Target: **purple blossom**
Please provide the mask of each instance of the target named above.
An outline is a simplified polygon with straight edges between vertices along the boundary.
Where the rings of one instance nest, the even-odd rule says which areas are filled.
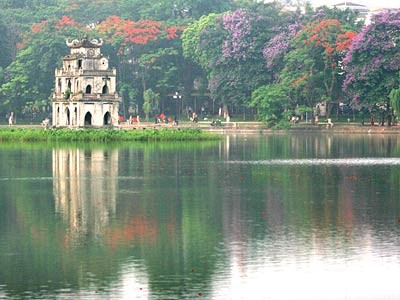
[[[400,68],[400,10],[386,10],[372,17],[370,24],[363,27],[360,33],[354,38],[351,46],[344,60],[344,67],[347,74],[342,87],[344,91],[351,95],[354,103],[358,102],[362,90],[362,97],[365,97],[371,89],[383,88],[390,91],[390,86],[386,86],[390,80],[386,80],[391,76],[395,76]]]
[[[283,57],[289,50],[291,42],[296,35],[300,31],[301,27],[300,23],[290,24],[287,29],[279,29],[280,33],[275,36],[268,42],[264,45],[263,55],[266,61],[266,67],[271,69],[277,61]]]
[[[254,46],[251,37],[251,31],[252,27],[251,25],[250,18],[252,17],[250,13],[243,9],[239,9],[232,13],[228,13],[222,16],[222,23],[223,27],[227,32],[227,37],[222,46],[223,58],[229,58],[231,57],[237,60],[243,59],[244,61],[246,58],[246,54],[247,50]]]
[[[324,10],[323,9],[319,9],[314,16],[314,19],[318,20],[322,20],[322,19],[326,18],[326,14]]]

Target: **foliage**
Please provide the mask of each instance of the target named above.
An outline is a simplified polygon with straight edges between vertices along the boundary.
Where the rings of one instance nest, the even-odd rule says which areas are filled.
[[[10,64],[6,70],[7,75],[5,83],[0,87],[0,91],[6,99],[3,104],[8,111],[19,110],[26,114],[34,112],[38,108],[49,105],[49,99],[53,86],[54,69],[59,63],[60,59],[60,55],[65,47],[65,36],[73,35],[75,36],[83,34],[83,29],[76,23],[69,19],[63,17],[60,19],[55,19],[33,24],[30,33],[25,35],[23,43],[15,61]]]
[[[221,12],[229,10],[232,6],[234,1],[230,0],[179,0],[175,1],[165,0],[161,0],[149,2],[145,2],[140,0],[124,0],[122,1],[123,8],[120,13],[124,15],[128,14],[135,19],[155,19],[165,21],[175,19],[189,20],[198,19],[202,16],[209,14],[211,12]]]
[[[350,31],[359,32],[359,31],[363,25],[363,21],[359,19],[359,13],[356,11],[349,8],[343,9],[335,7],[329,8],[326,6],[322,6],[315,9],[315,11],[311,10],[305,15],[304,19],[305,23],[324,20],[333,19],[338,20],[342,24],[344,31]]]
[[[251,100],[252,92],[265,85],[280,84],[290,98],[291,110],[295,105],[312,107],[316,103],[322,101],[333,103],[345,100],[343,90],[352,101],[353,106],[373,107],[376,103],[387,105],[389,92],[397,86],[398,80],[396,75],[400,65],[399,48],[399,10],[387,11],[374,17],[371,24],[364,27],[361,33],[354,39],[355,32],[359,32],[361,24],[356,22],[358,15],[350,10],[331,9],[324,6],[315,10],[305,3],[305,13],[282,11],[282,3],[264,3],[259,1],[205,0],[162,0],[150,2],[135,0],[103,0],[99,1],[79,0],[2,0],[0,4],[0,43],[0,113],[16,111],[28,116],[42,110],[50,104],[54,81],[54,70],[68,50],[64,43],[65,37],[78,38],[87,35],[105,40],[102,53],[110,58],[110,64],[117,69],[117,90],[123,97],[120,113],[127,117],[129,107],[139,113],[149,109],[143,98],[146,90],[150,89],[159,95],[159,103],[163,110],[171,107],[170,94],[179,89],[184,95],[184,105],[193,107],[199,94],[204,99],[211,98],[215,106],[247,108]],[[203,89],[199,90],[195,82],[205,82]],[[351,48],[343,67],[343,58]]]
[[[282,85],[276,84],[269,84],[261,87],[255,90],[252,94],[252,100],[249,105],[251,107],[256,107],[260,119],[267,123],[268,126],[270,127],[274,126],[278,124],[281,119],[285,120],[288,124],[287,119],[282,118],[289,105],[290,99],[287,92]]]
[[[343,78],[341,64],[345,53],[356,33],[344,31],[340,22],[335,19],[323,19],[314,21],[307,24],[295,37],[293,43],[293,50],[288,53],[285,59],[285,66],[281,74],[281,80],[287,87],[291,89],[291,93],[297,97],[297,104],[311,107],[319,101],[326,101],[328,104],[340,98],[340,89]]]
[[[385,11],[372,17],[371,24],[364,27],[360,33],[356,36],[344,61],[345,65],[346,77],[343,85],[343,89],[351,100],[352,105],[356,107],[363,106],[372,106],[377,103],[384,104],[389,101],[388,96],[390,92],[397,84],[397,73],[400,68],[400,53],[398,49],[400,42],[400,10],[394,10],[392,11]]]
[[[144,98],[143,111],[145,112],[146,116],[146,120],[150,119],[149,118],[149,115],[152,109],[156,107],[158,107],[159,95],[152,90],[151,89],[147,89],[144,94]]]
[[[199,64],[207,74],[209,89],[214,100],[227,105],[243,105],[250,101],[252,91],[258,87],[268,82],[271,78],[270,74],[265,72],[264,66],[260,63],[262,59],[262,49],[265,43],[270,37],[270,31],[265,29],[278,22],[279,11],[277,6],[268,3],[266,10],[257,10],[257,6],[244,8],[218,15],[210,15],[202,18],[185,29],[182,38],[183,52],[186,57],[190,58]]]
[[[104,142],[127,141],[158,141],[163,140],[176,141],[199,140],[215,140],[221,138],[217,135],[204,132],[198,129],[157,129],[135,130],[123,130],[101,129],[76,130],[60,129],[54,130],[32,129],[0,129],[0,141],[29,142],[49,141],[66,142]]]
[[[181,37],[182,41],[183,55],[198,64],[204,69],[208,71],[211,69],[211,65],[210,56],[218,57],[218,49],[217,45],[221,43],[222,41],[217,42],[216,40],[211,40],[210,38],[211,45],[204,41],[203,40],[205,35],[213,35],[216,31],[216,19],[220,16],[216,14],[210,14],[206,16],[202,16],[199,20],[194,22],[184,30]],[[214,36],[216,38],[219,36],[215,33]],[[216,51],[210,55],[212,50]]]
[[[391,106],[397,116],[400,116],[400,87],[392,89],[389,95],[390,103]],[[399,83],[400,81],[400,71],[399,73]]]
[[[131,19],[124,19],[118,16],[110,16],[96,26],[96,32],[113,46],[112,52],[117,54],[116,62],[118,63],[120,85],[126,92],[126,86],[130,86],[130,88],[135,90],[137,95],[136,106],[139,107],[139,100],[143,99],[144,92],[150,88],[157,91],[161,96],[165,97],[174,90],[181,80],[178,76],[182,71],[183,67],[179,58],[181,55],[178,39],[185,26],[169,25],[165,23],[152,20],[144,20],[134,21]],[[127,101],[123,102],[127,105]]]
[[[137,109],[138,104],[137,103],[137,93],[136,89],[131,86],[131,85],[126,83],[122,83],[121,85],[120,83],[120,96],[122,97],[123,101],[124,108],[128,109]]]
[[[97,32],[102,35],[107,36],[110,43],[113,43],[115,39],[122,45],[120,46],[125,46],[128,44],[146,44],[152,40],[157,40],[161,31],[162,24],[160,22],[149,20],[144,20],[134,21],[129,19],[125,20],[117,16],[111,16],[96,26]]]
[[[275,29],[278,33],[266,43],[263,49],[263,55],[265,59],[266,63],[266,68],[270,70],[275,70],[278,74],[283,68],[284,64],[283,59],[288,52],[292,49],[292,42],[295,37],[298,33],[302,27],[300,23],[289,24],[288,28],[277,27]]]
[[[4,68],[8,66],[11,63],[12,59],[12,49],[9,40],[10,40],[9,35],[8,29],[7,27],[1,19],[0,21],[0,46],[1,44],[0,51],[0,68]]]

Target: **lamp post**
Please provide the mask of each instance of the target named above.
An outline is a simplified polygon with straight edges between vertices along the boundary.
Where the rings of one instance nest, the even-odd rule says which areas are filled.
[[[176,107],[177,117],[179,121],[179,100],[183,99],[182,98],[182,95],[178,93],[180,92],[175,92],[174,96],[173,94],[173,99],[176,100]]]

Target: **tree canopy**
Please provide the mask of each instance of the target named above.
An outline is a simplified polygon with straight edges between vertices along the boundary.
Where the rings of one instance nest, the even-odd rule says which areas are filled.
[[[346,78],[343,85],[344,90],[350,98],[351,102],[354,106],[372,106],[377,103],[384,104],[389,101],[389,93],[398,83],[398,79],[397,75],[400,68],[400,9],[393,11],[385,11],[372,17],[371,24],[364,26],[361,31],[354,39],[344,61]]]
[[[48,112],[54,85],[54,71],[68,51],[65,38],[79,38],[85,35],[105,40],[102,51],[117,70],[118,90],[123,99],[120,114],[127,116],[132,112],[144,113],[143,107],[146,91],[150,90],[159,96],[157,105],[151,108],[156,112],[174,113],[173,95],[177,92],[183,95],[182,107],[197,109],[202,105],[222,106],[232,112],[247,108],[256,111],[263,120],[285,118],[282,109],[288,112],[304,106],[311,110],[320,101],[329,105],[328,111],[342,103],[349,103],[355,108],[369,108],[376,104],[390,106],[389,93],[398,87],[400,62],[400,10],[384,11],[374,16],[367,26],[357,21],[357,14],[350,10],[324,7],[313,9],[309,4],[305,4],[305,12],[283,10],[284,2],[264,3],[252,1],[200,0],[160,0],[147,3],[137,0],[104,0],[100,1],[78,0],[20,0],[16,1],[0,0],[0,43],[0,115],[16,110],[30,118],[40,112]]]

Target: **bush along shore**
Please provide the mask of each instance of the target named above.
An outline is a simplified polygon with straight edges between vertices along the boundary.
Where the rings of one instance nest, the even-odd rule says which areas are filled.
[[[221,138],[221,136],[216,134],[205,132],[199,129],[157,129],[133,130],[92,129],[79,130],[59,129],[46,130],[42,129],[24,129],[9,128],[5,129],[0,129],[0,141],[4,142],[8,141],[11,142],[15,141],[22,142],[39,142],[48,141],[71,142],[106,142],[129,141],[183,141],[216,140]]]

